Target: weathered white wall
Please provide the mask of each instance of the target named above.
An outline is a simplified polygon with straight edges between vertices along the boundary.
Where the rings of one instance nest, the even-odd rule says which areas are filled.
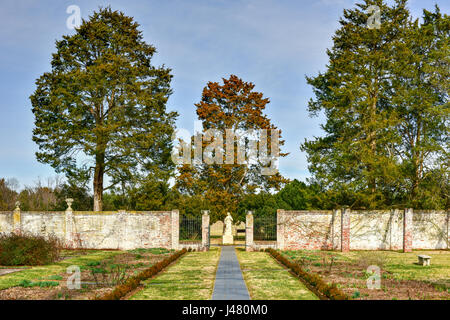
[[[322,249],[332,249],[337,250],[341,249],[341,211],[290,211],[278,210],[278,216],[277,247],[284,250],[297,249],[307,249],[311,250]],[[399,250],[403,249],[404,217],[403,210],[376,210],[372,211],[350,211],[350,250]],[[446,211],[418,211],[413,211],[412,228],[412,249],[450,249],[449,222],[450,213]]]
[[[63,241],[69,247],[79,247],[97,249],[126,249],[160,247],[178,249],[178,230],[173,232],[174,227],[178,228],[178,211],[148,212],[73,212],[21,212],[19,219],[14,220],[13,213],[0,212],[0,232],[10,232],[14,230],[47,236],[53,234]]]
[[[64,221],[65,213],[63,212],[21,212],[20,229],[25,232],[47,236],[51,234],[55,235],[60,239],[65,239],[65,219]]]
[[[418,249],[450,249],[449,242],[449,213],[444,211],[414,211],[413,220],[413,248]]]
[[[384,250],[400,250],[403,246],[403,212],[399,210],[385,211],[375,211],[352,211],[350,215],[350,250],[375,250],[379,249]]]
[[[293,249],[307,248],[316,250],[323,249],[335,250],[340,249],[340,234],[341,218],[340,211],[284,211],[277,213],[282,215],[278,228],[282,223],[283,232],[277,232],[277,241],[283,243],[282,245],[286,250]]]
[[[7,233],[9,233],[13,231],[13,213],[11,212],[0,212],[0,232]]]
[[[0,212],[0,232],[7,233],[19,230],[36,234],[48,235],[53,234],[65,242],[66,246],[105,249],[126,249],[159,247],[179,249],[178,237],[179,219],[178,210],[156,212],[49,212]],[[279,210],[277,228],[277,247],[281,249],[341,249],[341,210],[329,211],[287,211]],[[385,210],[383,211],[350,211],[350,250],[398,250],[403,248],[403,210]],[[412,249],[449,249],[449,211],[422,211],[418,210],[413,212],[412,227]]]

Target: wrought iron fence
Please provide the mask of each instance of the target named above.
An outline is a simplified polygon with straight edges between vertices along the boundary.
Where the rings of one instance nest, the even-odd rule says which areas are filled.
[[[271,215],[263,216],[257,216],[254,218],[253,233],[253,237],[254,241],[277,241],[277,217],[275,213]]]
[[[194,216],[180,215],[179,226],[179,241],[202,241],[202,216]]]

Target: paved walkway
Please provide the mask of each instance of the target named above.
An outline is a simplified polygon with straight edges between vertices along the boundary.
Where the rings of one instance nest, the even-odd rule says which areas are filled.
[[[221,254],[217,271],[215,285],[213,293],[212,300],[251,300],[245,283],[243,277],[237,257],[233,246],[223,246],[221,250]]]

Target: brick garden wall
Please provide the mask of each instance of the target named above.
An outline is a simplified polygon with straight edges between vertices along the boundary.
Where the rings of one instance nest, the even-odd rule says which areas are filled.
[[[283,225],[284,232],[277,233],[277,241],[281,242],[286,250],[302,248],[334,250],[340,249],[341,223],[341,217],[340,212],[336,211],[281,211],[278,212],[278,226]]]
[[[450,213],[443,211],[414,211],[412,219],[412,248],[417,249],[435,248],[436,249],[450,249],[449,242],[450,242],[449,231],[449,223]]]
[[[53,234],[63,241],[68,247],[80,247],[92,249],[126,249],[161,247],[171,249],[178,249],[178,211],[129,212],[125,211],[113,212],[79,212],[70,210],[63,212],[22,212],[16,209],[14,213],[8,212],[0,212],[0,232],[27,232],[46,236]]]
[[[277,210],[277,237],[276,248],[284,250],[295,250],[299,249],[316,250],[339,250],[343,251],[356,250],[401,250],[408,252],[414,249],[450,249],[449,223],[450,211],[428,211],[407,209],[403,210],[391,210],[353,211],[345,210],[321,211],[317,210],[307,211],[293,211]],[[246,246],[247,250],[258,250],[261,246],[253,241],[248,235],[253,232],[253,215],[247,215],[247,233]]]

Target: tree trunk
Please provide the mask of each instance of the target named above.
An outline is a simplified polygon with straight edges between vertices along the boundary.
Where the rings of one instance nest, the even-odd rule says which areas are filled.
[[[103,187],[104,165],[104,153],[96,156],[96,163],[93,183],[94,195],[94,211],[102,211],[103,209]]]
[[[421,139],[421,120],[420,117],[417,121],[417,128],[416,137],[414,143],[412,147],[413,152],[412,153],[412,160],[414,167],[414,172],[411,194],[411,199],[414,201],[419,192],[419,185],[421,181],[421,169],[423,166],[422,153],[419,147],[421,144],[420,137]]]
[[[371,157],[372,157],[371,161],[376,158],[376,151],[377,145],[376,136],[376,132],[374,128],[370,128],[369,138]],[[373,172],[375,168],[374,167],[371,163],[369,163],[368,170],[370,176],[369,177],[368,188],[369,186],[370,193],[375,194],[376,190],[376,181],[375,176]],[[370,120],[371,124],[376,120],[376,111],[377,95],[375,92],[371,106],[371,110],[370,114],[371,118]]]

